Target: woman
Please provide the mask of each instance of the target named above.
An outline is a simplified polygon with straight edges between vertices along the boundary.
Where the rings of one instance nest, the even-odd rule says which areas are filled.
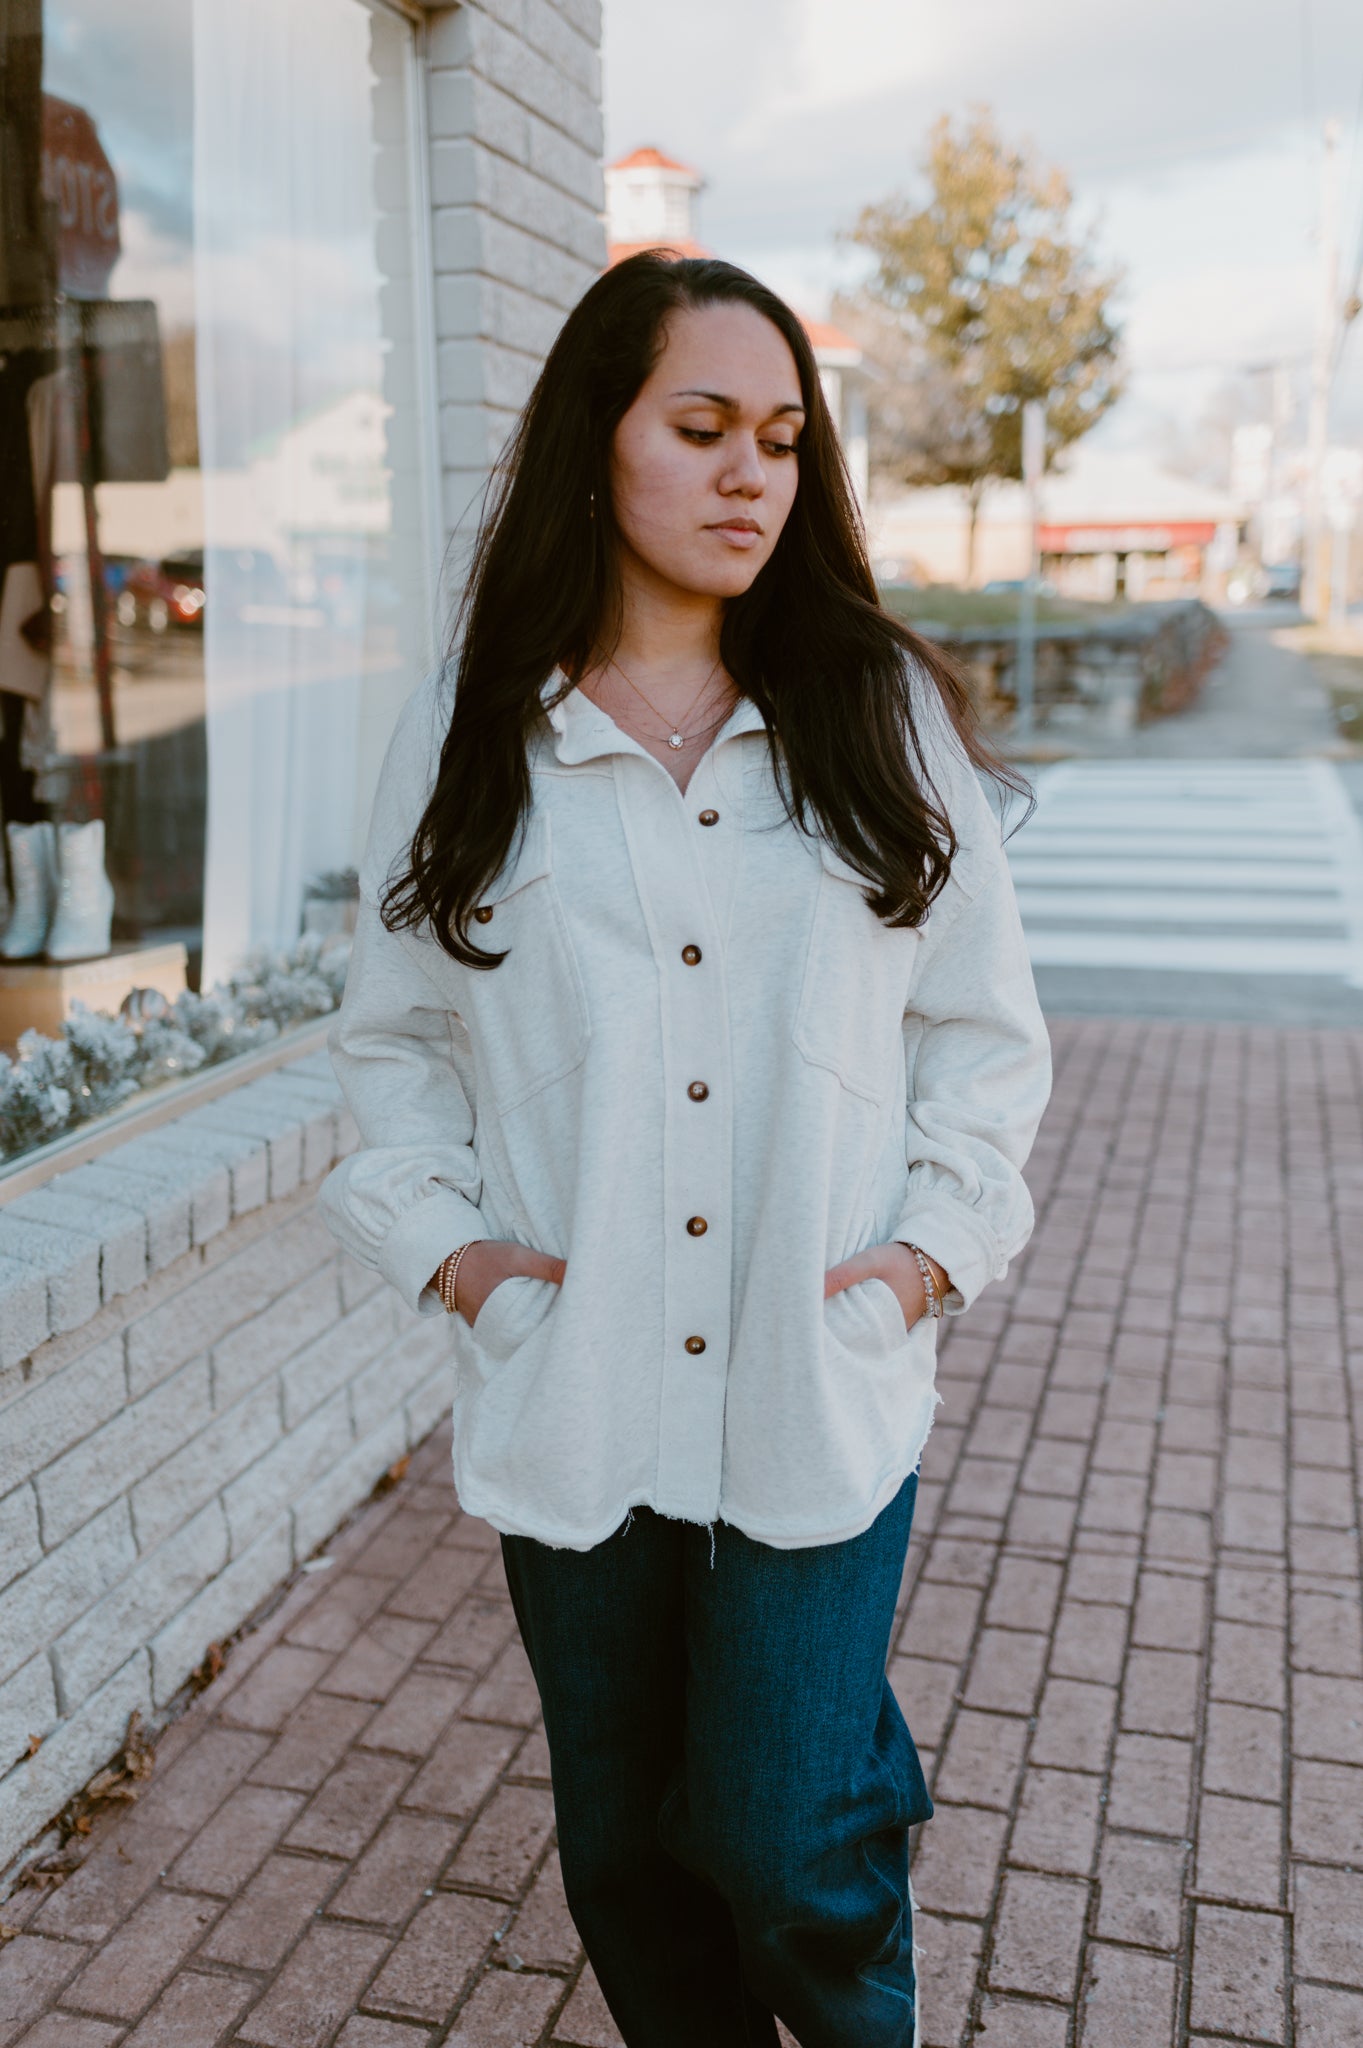
[[[771,292],[726,263],[634,256],[596,281],[561,330],[515,436],[475,554],[457,658],[405,710],[382,774],[362,877],[363,906],[333,1054],[362,1142],[322,1191],[335,1234],[423,1313],[454,1312],[456,1481],[463,1506],[500,1530],[511,1595],[544,1704],[567,1898],[605,1997],[630,2048],[773,2045],[777,2013],[806,2048],[904,2048],[918,2037],[906,1833],[932,1812],[914,1746],[883,1675],[922,1450],[933,1412],[936,1317],[963,1309],[1025,1243],[1033,1215],[1020,1172],[1049,1088],[1048,1052],[993,812],[979,786],[963,691],[943,660],[879,609],[843,465],[803,327]]]

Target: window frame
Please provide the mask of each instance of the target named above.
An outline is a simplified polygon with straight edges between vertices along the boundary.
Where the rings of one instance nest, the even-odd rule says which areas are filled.
[[[415,398],[420,430],[422,521],[425,560],[426,616],[433,631],[443,562],[443,537],[429,143],[427,113],[429,15],[415,0],[359,0],[371,12],[389,15],[409,29],[406,60],[407,174],[412,237]],[[325,1046],[334,1013],[284,1031],[269,1045],[217,1064],[181,1081],[162,1084],[126,1104],[8,1162],[0,1161],[0,1207],[67,1171],[98,1158],[126,1142]]]

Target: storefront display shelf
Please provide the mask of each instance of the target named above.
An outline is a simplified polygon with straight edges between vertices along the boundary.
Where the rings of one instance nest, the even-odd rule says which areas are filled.
[[[96,1159],[132,1138],[145,1134],[310,1053],[324,1050],[331,1016],[322,1016],[284,1031],[265,1047],[214,1065],[191,1076],[140,1093],[126,1105],[93,1123],[0,1165],[0,1207],[55,1177]]]
[[[12,1053],[22,1033],[31,1030],[54,1037],[77,1003],[94,1012],[114,1014],[133,991],[152,990],[171,1001],[186,990],[187,952],[181,941],[160,944],[115,946],[105,957],[73,962],[0,961],[0,1049]]]

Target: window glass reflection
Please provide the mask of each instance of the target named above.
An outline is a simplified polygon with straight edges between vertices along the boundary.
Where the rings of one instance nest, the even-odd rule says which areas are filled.
[[[352,0],[178,0],[0,0],[0,87],[6,155],[0,207],[0,790],[11,902],[0,910],[6,984],[0,1043],[17,1036],[13,968],[50,962],[62,876],[77,898],[62,959],[110,958],[130,987],[224,978],[254,946],[293,944],[317,879],[352,865],[376,760],[400,700],[430,654],[429,531],[416,341],[408,113],[410,30],[398,17]],[[105,869],[112,884],[112,920],[96,900]]]

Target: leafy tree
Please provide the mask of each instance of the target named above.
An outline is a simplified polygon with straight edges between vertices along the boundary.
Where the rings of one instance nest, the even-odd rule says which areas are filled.
[[[839,300],[835,317],[853,330],[884,375],[869,400],[872,463],[905,484],[963,486],[969,506],[968,578],[973,577],[976,527],[982,494],[991,480],[1021,477],[1021,409],[1031,399],[1046,404],[1048,460],[1091,429],[1120,394],[1119,335],[1108,306],[1120,277],[1100,267],[1092,233],[1076,233],[1071,222],[1072,193],[1061,171],[1042,167],[1029,150],[1004,144],[987,109],[977,109],[959,135],[945,116],[934,125],[924,167],[929,189],[923,205],[900,194],[863,208],[848,238],[872,255],[874,267],[861,289]]]
[[[196,378],[196,337],[193,327],[181,327],[165,335],[162,348],[163,373],[166,399],[169,457],[172,467],[199,467]]]

